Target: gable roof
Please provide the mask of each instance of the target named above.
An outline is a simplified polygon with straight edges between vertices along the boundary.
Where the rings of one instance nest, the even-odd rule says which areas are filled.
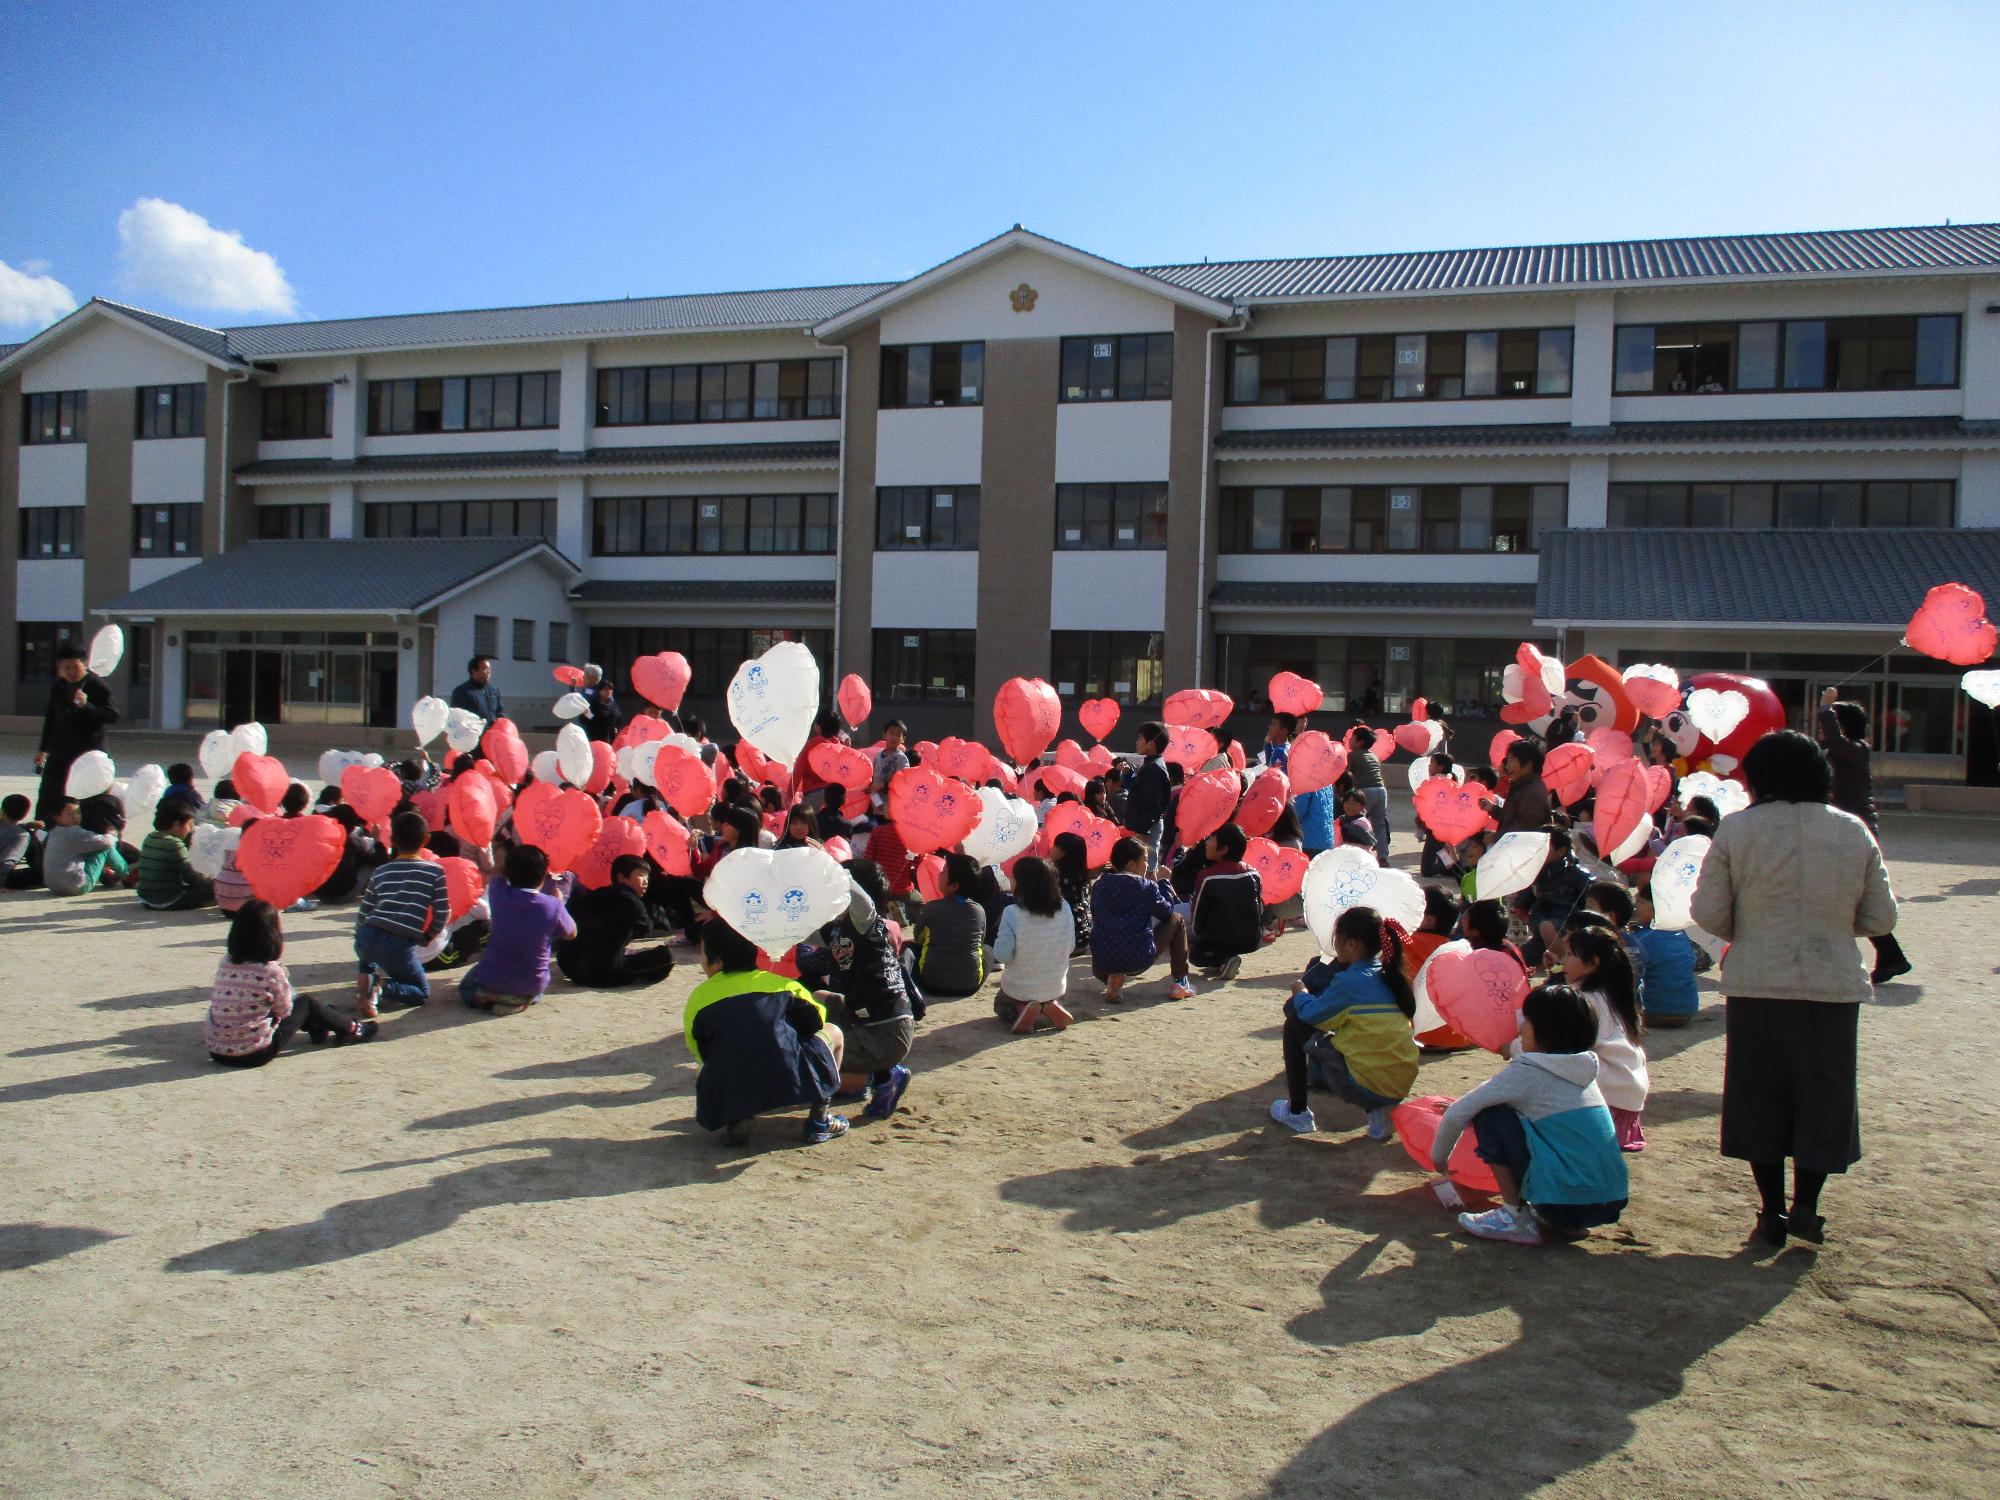
[[[92,321],[107,320],[172,343],[212,365],[232,372],[246,368],[246,362],[230,352],[227,335],[221,330],[206,327],[100,297],[95,297],[22,343],[0,347],[0,373],[36,354],[77,334]]]
[[[1903,630],[1932,585],[1961,581],[2000,603],[2000,529],[1877,529],[1674,530],[1565,529],[1543,537],[1535,610],[1538,625],[1641,624],[1651,627],[1710,625]]]
[[[580,571],[540,538],[456,538],[448,539],[341,539],[250,542],[106,602],[94,614],[387,614],[420,612],[488,576],[540,555],[572,578]]]

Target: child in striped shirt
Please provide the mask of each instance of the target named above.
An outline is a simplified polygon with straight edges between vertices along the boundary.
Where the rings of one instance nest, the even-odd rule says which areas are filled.
[[[448,889],[441,864],[421,858],[430,829],[422,814],[412,811],[396,814],[391,823],[392,859],[375,869],[360,905],[355,936],[355,949],[360,970],[356,1004],[362,1017],[376,1017],[379,1003],[421,1007],[429,998],[429,985],[418,953],[432,931],[441,928],[449,919]]]
[[[214,1062],[230,1067],[258,1067],[270,1061],[301,1028],[316,1046],[331,1039],[337,1046],[374,1038],[379,1025],[374,1020],[353,1021],[318,1003],[311,995],[295,995],[282,962],[283,938],[279,914],[269,902],[253,899],[242,904],[232,919],[225,958],[219,965],[204,1026],[204,1040]]]

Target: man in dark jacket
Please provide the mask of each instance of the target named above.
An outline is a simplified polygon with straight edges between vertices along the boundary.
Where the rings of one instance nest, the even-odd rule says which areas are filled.
[[[1158,876],[1164,835],[1164,824],[1172,792],[1172,785],[1162,756],[1168,742],[1166,727],[1155,720],[1142,724],[1137,733],[1136,748],[1143,761],[1130,781],[1126,795],[1125,826],[1133,831],[1148,848],[1148,876]]]
[[[1830,804],[1861,819],[1880,842],[1879,824],[1873,798],[1871,752],[1867,737],[1869,728],[1867,710],[1857,703],[1839,700],[1836,688],[1824,688],[1818,710],[1819,735],[1832,772]],[[1893,933],[1869,939],[1877,957],[1871,980],[1877,986],[1912,971],[1912,965]]]
[[[1204,848],[1209,861],[1196,882],[1189,919],[1189,961],[1194,966],[1216,971],[1213,976],[1232,981],[1239,971],[1242,955],[1256,952],[1262,944],[1263,906],[1260,875],[1242,861],[1248,839],[1239,825],[1227,823],[1210,835]]]
[[[625,853],[612,861],[610,882],[598,889],[579,888],[568,904],[577,935],[556,942],[553,953],[560,971],[573,983],[587,987],[605,988],[651,984],[669,975],[675,963],[665,943],[630,953],[627,945],[653,932],[646,901],[651,869],[645,856]]]
[[[50,823],[66,796],[69,772],[76,759],[86,752],[104,748],[104,728],[119,721],[107,684],[88,670],[86,655],[74,642],[59,643],[56,652],[56,677],[51,688],[34,765],[42,776],[37,799],[37,819]]]
[[[500,692],[492,684],[492,665],[490,657],[474,656],[468,663],[468,679],[452,690],[449,705],[476,714],[488,725],[505,715]]]
[[[1508,788],[1504,803],[1488,800],[1486,809],[1496,817],[1499,833],[1519,831],[1539,831],[1548,827],[1552,818],[1552,805],[1549,791],[1541,776],[1544,754],[1541,747],[1526,739],[1520,739],[1509,745],[1502,762],[1508,781]]]
[[[609,678],[600,680],[589,692],[589,709],[582,726],[588,739],[609,744],[616,736],[624,723],[624,715],[616,703],[614,687]]]

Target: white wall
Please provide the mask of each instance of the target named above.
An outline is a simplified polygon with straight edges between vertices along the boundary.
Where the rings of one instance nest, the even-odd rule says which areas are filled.
[[[2000,303],[2000,278],[1969,283],[1964,292],[1963,319],[1965,334],[1961,352],[1961,370],[1963,414],[1967,419],[2000,420],[2000,318],[1986,310]]]
[[[978,579],[978,553],[971,551],[937,552],[878,551],[874,554],[871,617],[874,628],[907,628],[972,629],[977,627]]]
[[[2000,527],[2000,453],[1982,452],[1965,454],[1958,503],[1958,521],[1962,527]]]
[[[203,499],[205,483],[204,463],[206,439],[189,437],[135,440],[132,449],[130,498],[134,504],[161,504],[197,502]]]
[[[1164,631],[1167,602],[1166,551],[1056,551],[1051,556],[1051,630]]]
[[[1020,249],[976,267],[945,284],[889,310],[881,320],[881,342],[886,345],[946,341],[1044,338],[1083,334],[1166,332],[1173,328],[1173,302],[1126,285],[1094,270],[1085,269],[1033,250]],[[1031,312],[1013,312],[1009,293],[1025,281],[1038,293]]]
[[[86,500],[87,443],[69,443],[22,445],[19,450],[19,503],[23,506],[81,506]]]
[[[185,353],[162,337],[133,330],[104,317],[89,323],[59,346],[39,356],[22,374],[23,392],[55,391],[205,382],[209,366],[193,353]]]
[[[464,679],[465,663],[473,653],[474,615],[486,614],[499,618],[497,649],[493,656],[493,674],[511,718],[523,727],[554,722],[551,708],[561,691],[551,675],[553,663],[549,660],[547,630],[550,620],[571,625],[572,655],[578,645],[576,618],[566,594],[566,581],[553,566],[537,559],[514,567],[438,606],[434,651],[434,679],[441,697]],[[513,659],[513,621],[517,618],[535,620],[535,656],[530,662]],[[399,714],[406,717],[408,704],[400,706]]]
[[[1168,478],[1170,451],[1171,401],[1059,402],[1057,412],[1056,482],[1165,482]]]
[[[983,407],[936,408],[883,410],[877,414],[876,486],[880,487],[914,485],[978,484],[981,476]],[[856,497],[855,502],[866,500],[866,514],[873,515],[873,496]]]
[[[1681,394],[1613,396],[1609,404],[1613,422],[1676,422],[1722,420],[1764,420],[1813,418],[1898,417],[1957,415],[1962,400],[1957,389],[1856,392],[1787,392],[1767,394]]]
[[[136,590],[197,565],[202,559],[197,556],[178,556],[163,558],[134,558],[129,565],[129,589]]]
[[[24,621],[80,622],[84,616],[84,561],[80,558],[67,559],[25,560],[16,563],[16,619]]]

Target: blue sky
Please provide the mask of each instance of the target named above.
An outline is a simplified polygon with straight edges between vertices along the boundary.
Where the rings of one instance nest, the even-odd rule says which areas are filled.
[[[21,337],[77,299],[104,293],[215,324],[901,277],[1017,222],[1128,263],[2000,218],[1999,3],[1623,4],[788,4],[398,4],[15,4],[0,12],[0,173],[0,338]]]

